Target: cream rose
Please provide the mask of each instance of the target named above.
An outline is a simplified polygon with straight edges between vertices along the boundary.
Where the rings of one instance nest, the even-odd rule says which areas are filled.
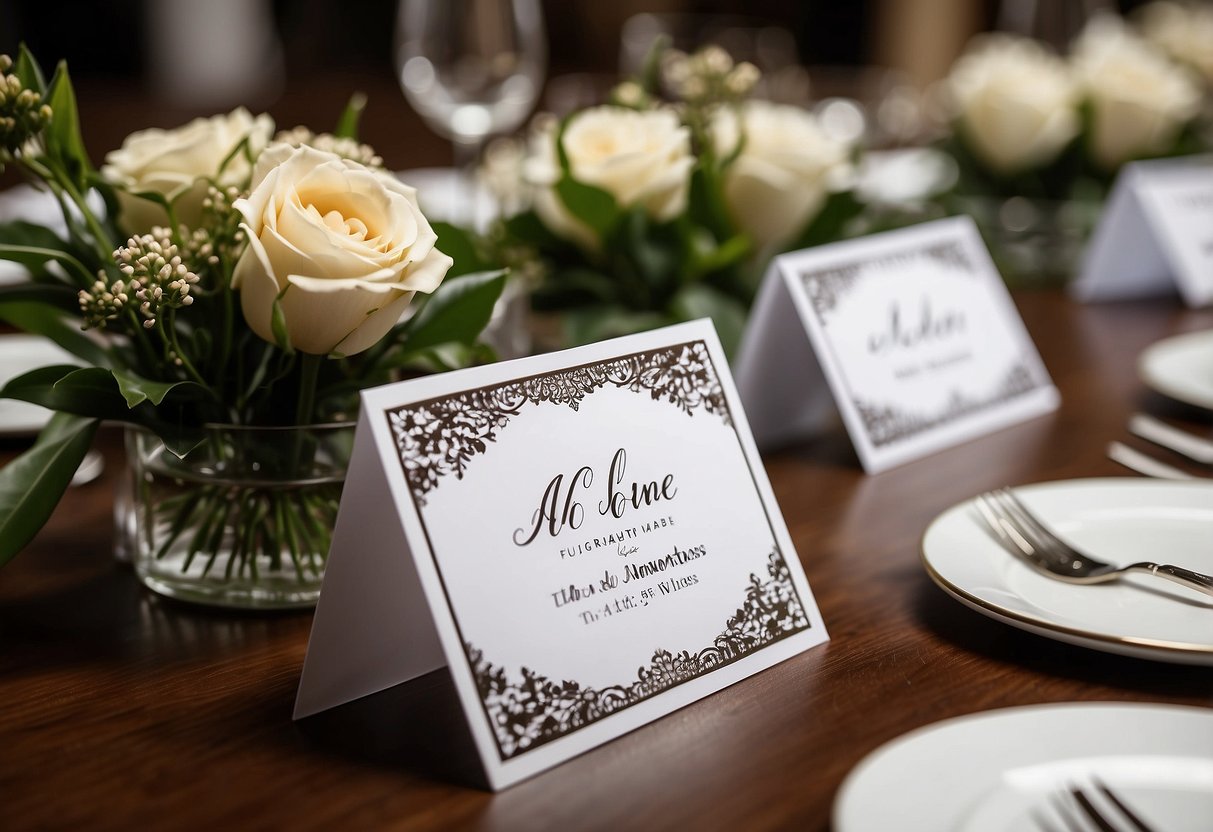
[[[274,300],[279,298],[291,346],[305,353],[354,355],[377,343],[398,321],[416,292],[432,292],[438,287],[453,261],[435,247],[437,236],[418,208],[415,191],[391,176],[330,153],[303,146],[272,145],[257,160],[251,193],[234,204],[243,216],[248,245],[234,269],[233,286],[239,290],[244,318],[259,337],[275,341],[271,322]]]
[[[1201,101],[1200,89],[1188,71],[1173,63],[1126,27],[1118,18],[1107,16],[1092,19],[1076,43],[1073,61],[1076,74],[1091,105],[1093,117],[1089,148],[1096,164],[1112,171],[1129,160],[1165,153],[1171,148],[1183,126],[1198,114]]]
[[[224,184],[242,182],[249,172],[249,163],[238,153],[220,174],[220,167],[236,146],[247,137],[253,157],[265,148],[273,131],[273,123],[268,115],[253,116],[242,107],[228,114],[197,119],[179,128],[168,130],[154,128],[133,133],[125,139],[121,148],[108,154],[101,171],[104,178],[119,187],[120,223],[129,234],[143,233],[158,225],[166,225],[168,218],[163,208],[151,201],[131,196],[123,190],[156,192],[173,201],[177,220],[192,227],[198,224],[207,188],[204,178],[213,178]]]
[[[994,171],[1005,175],[1038,167],[1051,163],[1080,130],[1078,90],[1064,61],[1033,41],[1001,35],[978,38],[953,67],[945,84],[948,100],[961,132],[975,154]]]
[[[711,125],[713,142],[718,156],[726,157],[735,152],[744,136],[740,154],[727,166],[724,177],[724,196],[731,219],[761,248],[787,243],[803,230],[821,210],[830,193],[849,185],[853,178],[850,144],[827,135],[812,114],[798,107],[753,101],[742,106],[739,111],[724,109],[718,112]]]
[[[1189,65],[1199,72],[1208,84],[1213,84],[1213,6],[1207,4],[1169,2],[1158,0],[1140,9],[1139,16],[1141,30],[1146,40],[1176,60]]]
[[[685,210],[693,159],[690,149],[690,134],[674,113],[665,110],[639,111],[603,105],[575,115],[563,133],[563,144],[574,180],[608,191],[622,208],[641,206],[650,217],[660,222],[672,220]],[[524,165],[524,177],[534,188],[534,209],[551,231],[586,246],[598,244],[593,231],[569,212],[553,188],[562,176],[555,144],[556,124],[550,124],[533,138],[532,151]]]

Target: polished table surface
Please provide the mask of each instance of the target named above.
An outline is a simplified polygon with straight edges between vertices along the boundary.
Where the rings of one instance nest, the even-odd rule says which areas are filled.
[[[1054,291],[1017,293],[1016,301],[1064,400],[1056,412],[879,475],[864,476],[843,433],[826,435],[764,458],[768,473],[832,640],[497,795],[483,789],[445,670],[295,724],[290,715],[312,617],[308,614],[241,615],[197,609],[155,597],[111,557],[111,496],[123,460],[118,435],[111,430],[99,439],[108,463],[102,480],[71,490],[39,537],[0,574],[0,829],[79,828],[737,829],[826,829],[839,783],[864,754],[901,734],[939,720],[989,709],[1037,703],[1107,700],[1213,705],[1213,675],[1209,669],[1142,661],[1069,646],[996,623],[958,604],[930,582],[919,560],[920,536],[933,518],[949,506],[995,486],[1068,478],[1129,475],[1102,455],[1110,439],[1127,439],[1125,420],[1138,408],[1209,433],[1213,416],[1146,391],[1136,376],[1136,356],[1152,342],[1179,332],[1213,328],[1213,311],[1185,311],[1173,300],[1080,307]],[[0,448],[6,460],[22,446],[11,440]]]

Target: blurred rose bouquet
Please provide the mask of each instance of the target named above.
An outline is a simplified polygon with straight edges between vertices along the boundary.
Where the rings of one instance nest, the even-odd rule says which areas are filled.
[[[953,67],[944,87],[953,128],[948,147],[960,165],[959,189],[964,193],[997,197],[1019,196],[1055,200],[1102,196],[1121,165],[1133,160],[1195,153],[1207,148],[1200,119],[1208,91],[1192,67],[1203,55],[1176,31],[1198,31],[1199,24],[1176,21],[1186,8],[1175,4],[1158,4],[1143,11],[1143,32],[1154,33],[1152,41],[1114,15],[1095,16],[1073,44],[1069,56],[1059,56],[1033,40],[1000,34],[978,37]],[[1188,62],[1176,61],[1156,43],[1170,43],[1169,53]],[[1193,22],[1208,15],[1192,10]],[[1205,54],[1212,48],[1204,41]]]
[[[799,108],[745,100],[759,73],[750,63],[736,63],[719,47],[708,47],[692,55],[657,47],[641,77],[615,87],[609,104],[577,111],[562,120],[538,117],[524,149],[489,153],[487,183],[504,191],[502,203],[512,209],[491,240],[501,258],[537,282],[532,301],[537,310],[564,312],[566,342],[584,343],[698,317],[711,316],[728,351],[737,343],[764,262],[772,253],[837,238],[861,209],[851,192],[855,148],[826,134],[813,115]]]
[[[239,110],[172,129],[135,132],[95,170],[84,148],[72,88],[64,63],[48,82],[24,47],[15,61],[0,56],[0,164],[15,167],[59,201],[68,235],[19,221],[0,225],[0,257],[22,263],[32,275],[28,284],[0,288],[0,320],[49,338],[77,357],[82,364],[45,367],[12,380],[0,393],[58,411],[33,447],[0,472],[0,564],[13,556],[46,520],[104,419],[135,425],[168,449],[167,461],[195,453],[233,471],[242,449],[215,437],[212,426],[284,427],[348,421],[356,414],[358,389],[391,380],[410,367],[444,368],[483,356],[476,342],[503,287],[502,271],[468,272],[481,262],[453,262],[444,240],[418,208],[415,192],[384,169],[378,155],[354,138],[362,102],[355,97],[332,136],[301,128],[274,136],[271,119]],[[229,484],[192,490],[155,507],[159,556],[186,540],[200,564],[220,545],[236,550],[226,574],[281,568],[317,576],[326,553],[336,494],[289,490],[263,493]],[[263,480],[280,470],[304,472],[318,449],[312,439],[296,438],[254,466]],[[248,538],[233,540],[218,531],[219,514]]]

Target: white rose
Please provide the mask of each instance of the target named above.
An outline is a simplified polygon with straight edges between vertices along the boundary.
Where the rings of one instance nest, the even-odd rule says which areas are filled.
[[[798,107],[753,101],[742,106],[739,111],[730,108],[718,111],[710,125],[717,156],[726,157],[733,153],[744,136],[741,152],[726,168],[724,176],[724,196],[731,219],[761,248],[787,243],[806,228],[820,211],[830,193],[849,185],[853,177],[850,144],[827,135],[812,114]]]
[[[314,148],[274,145],[261,154],[254,171],[252,193],[234,204],[243,216],[248,245],[234,269],[233,286],[239,290],[245,319],[260,338],[275,341],[271,322],[273,302],[279,298],[291,346],[305,353],[353,355],[374,345],[397,323],[416,292],[432,292],[439,286],[453,260],[435,248],[437,236],[418,208],[415,191],[387,174]]]
[[[249,173],[249,164],[242,154],[237,154],[220,174],[220,166],[237,145],[248,136],[250,153],[255,157],[267,144],[273,131],[273,123],[268,115],[253,116],[242,107],[228,114],[196,119],[179,128],[168,130],[154,128],[133,133],[125,139],[121,148],[108,154],[101,171],[104,178],[118,186],[121,225],[129,234],[143,233],[158,225],[167,225],[168,217],[163,208],[151,201],[131,196],[123,190],[156,192],[173,201],[178,221],[192,227],[198,224],[207,190],[206,178],[216,179],[221,184],[240,183]]]
[[[693,158],[690,151],[690,133],[672,111],[638,111],[604,105],[577,113],[567,125],[562,138],[573,179],[609,192],[623,209],[640,206],[657,222],[671,221],[685,210]],[[593,231],[569,212],[553,187],[562,176],[555,144],[555,124],[551,124],[534,138],[531,153],[524,166],[525,179],[535,188],[534,208],[543,222],[555,233],[590,247],[598,244]]]
[[[1213,84],[1213,6],[1205,4],[1167,2],[1159,0],[1140,9],[1140,21],[1141,29],[1146,40],[1175,59],[1191,66],[1203,76],[1207,83]]]
[[[945,85],[950,104],[962,135],[976,155],[995,172],[1006,175],[1042,166],[1052,162],[1081,129],[1078,109],[1079,93],[1065,62],[1035,42],[1026,39],[995,35],[976,39],[968,51],[954,64]]]
[[[1118,18],[1107,16],[1092,19],[1076,43],[1073,60],[1076,73],[1091,104],[1093,119],[1089,148],[1096,164],[1111,171],[1129,160],[1165,153],[1170,149],[1183,126],[1197,115],[1201,101],[1200,89],[1188,72],[1172,62],[1127,28]]]

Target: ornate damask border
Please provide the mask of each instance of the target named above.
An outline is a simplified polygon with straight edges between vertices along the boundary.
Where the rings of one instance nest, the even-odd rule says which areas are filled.
[[[955,392],[945,407],[938,413],[927,415],[905,411],[896,407],[875,405],[857,398],[853,401],[873,445],[880,447],[896,442],[972,413],[998,405],[1023,395],[1041,386],[1040,382],[1033,373],[1027,359],[1020,359],[1009,370],[1001,383],[989,397],[981,399],[969,399]]]
[[[768,557],[766,579],[752,573],[742,603],[710,646],[693,653],[657,649],[648,665],[639,669],[635,681],[596,689],[568,679],[557,682],[529,668],[521,667],[521,680],[511,681],[503,668],[493,665],[472,644],[465,644],[465,650],[502,759],[510,759],[681,684],[732,663],[775,642],[809,628],[810,624],[797,594],[788,568],[777,546]]]
[[[587,396],[608,386],[649,393],[653,400],[670,402],[691,416],[698,409],[719,416],[727,426],[732,424],[728,406],[704,341],[694,341],[466,391],[396,408],[387,412],[393,438],[411,490],[419,507],[425,504],[425,494],[436,487],[441,477],[450,474],[462,479],[469,461],[497,439],[498,433],[527,404],[548,403],[566,405],[576,411]]]
[[[823,327],[827,324],[827,318],[843,297],[857,286],[864,268],[885,267],[894,264],[911,262],[923,257],[947,265],[968,275],[977,274],[969,254],[959,240],[948,240],[901,251],[870,259],[859,260],[842,265],[801,274],[801,279],[813,309]]]

